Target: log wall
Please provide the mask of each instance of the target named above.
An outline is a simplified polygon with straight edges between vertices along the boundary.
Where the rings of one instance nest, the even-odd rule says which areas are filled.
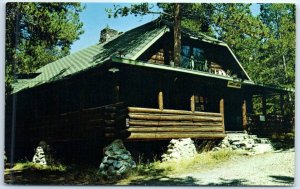
[[[32,123],[27,123],[28,135],[32,142],[36,142],[43,140],[50,142],[57,142],[81,140],[112,140],[118,138],[132,140],[160,140],[178,138],[218,139],[225,138],[224,126],[222,113],[216,113],[178,110],[164,109],[141,108],[135,107],[126,107],[125,103],[119,102],[117,103],[93,108],[83,109],[79,111],[70,112],[54,116],[43,116]]]
[[[117,103],[99,107],[84,109],[77,111],[73,112],[69,112],[54,116],[44,116],[40,117],[32,123],[27,123],[28,133],[31,141],[36,141],[45,140],[48,142],[58,142],[80,140],[87,140],[91,139],[104,140],[102,139],[108,140],[121,137],[126,137],[126,133],[128,133],[126,130],[126,116],[128,115],[127,108],[123,102]]]
[[[200,112],[194,111],[173,110],[167,109],[153,109],[147,108],[129,107],[128,110],[129,114],[128,131],[131,133],[127,140],[158,140],[180,138],[187,138],[210,139],[221,139],[225,137],[223,123],[223,117],[221,113]]]

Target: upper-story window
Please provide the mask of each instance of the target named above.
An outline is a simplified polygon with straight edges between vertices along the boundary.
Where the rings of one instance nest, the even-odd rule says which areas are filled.
[[[208,68],[207,61],[205,58],[204,54],[204,50],[199,48],[185,45],[186,46],[182,46],[181,51],[181,67],[187,68],[190,69],[204,71],[208,71]]]

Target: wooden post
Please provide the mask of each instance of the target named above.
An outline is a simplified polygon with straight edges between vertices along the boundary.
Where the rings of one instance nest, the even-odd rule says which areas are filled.
[[[243,121],[242,119],[243,129],[246,130],[247,130],[247,111],[246,100],[243,101],[242,110],[242,115],[243,119],[242,117]]]
[[[116,85],[114,88],[115,94],[114,99],[115,104],[116,103],[120,101],[119,96],[119,85]]]
[[[280,93],[280,110],[282,117],[284,114],[284,110],[283,105],[284,107],[284,100],[283,95],[284,94]]]
[[[113,95],[112,99],[113,103],[115,103],[119,102],[120,98],[119,100],[119,89],[118,78],[117,73],[113,72],[112,75],[113,73],[112,78]]]
[[[162,110],[163,110],[163,92],[160,91],[158,95],[158,99],[159,109]]]
[[[181,8],[179,3],[175,3],[174,6],[174,30],[173,28],[174,36],[174,63],[175,67],[178,67],[180,65],[180,61],[181,45]]]
[[[248,97],[246,103],[247,101],[247,107],[246,105],[247,111],[248,113],[253,114],[253,96],[252,95]]]
[[[222,118],[222,123],[223,133],[225,133],[225,129],[224,118],[224,101],[223,97],[220,101],[220,111]]]
[[[190,101],[191,105],[190,103],[191,107],[191,111],[194,112],[195,112],[195,95],[192,95]]]
[[[267,113],[266,110],[266,96],[267,95],[263,94],[262,99],[262,112],[265,117]]]

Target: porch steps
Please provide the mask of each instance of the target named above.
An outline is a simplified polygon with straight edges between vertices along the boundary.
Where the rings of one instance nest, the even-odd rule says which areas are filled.
[[[245,150],[249,152],[254,154],[258,154],[273,151],[273,148],[271,142],[268,138],[261,138],[256,136],[258,135],[250,135],[246,133],[242,132],[226,132],[226,136],[217,147],[216,146],[213,150],[227,149],[234,150]]]

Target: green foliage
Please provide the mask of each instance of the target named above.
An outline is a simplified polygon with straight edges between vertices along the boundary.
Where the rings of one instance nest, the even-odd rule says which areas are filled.
[[[234,151],[228,150],[222,150],[218,151],[214,153],[212,153],[212,158],[216,161],[222,161],[227,160],[232,156],[233,152]]]
[[[41,170],[54,171],[65,172],[67,168],[67,167],[61,164],[57,164],[48,166],[44,166],[39,164],[37,164],[30,162],[18,162],[20,163],[16,163],[12,169],[14,171],[23,171],[28,169],[33,170]]]
[[[296,26],[295,17],[295,5],[291,4],[261,4],[261,9],[260,18],[264,24],[268,27],[269,31],[269,35],[264,41],[264,52],[262,58],[262,63],[271,70],[271,77],[267,78],[263,78],[266,84],[269,80],[273,80],[274,84],[276,84],[287,87],[294,87],[295,79],[295,53],[296,41],[295,37],[296,35],[295,24]]]
[[[15,81],[15,75],[21,73],[30,73],[35,71],[46,64],[69,54],[71,45],[83,32],[82,28],[83,24],[79,18],[79,14],[84,8],[78,3],[7,3],[6,6],[6,53],[6,93],[9,93],[10,84]]]
[[[256,17],[251,14],[250,8],[250,4],[216,4],[216,13],[214,17],[215,24],[213,26],[216,36],[227,43],[233,50],[236,55],[247,71],[250,76],[255,82],[260,83],[285,87],[294,87],[295,77],[295,5],[289,4],[261,4],[261,13]]]
[[[176,161],[170,161],[162,162],[158,160],[154,160],[153,162],[139,160],[137,163],[137,168],[131,171],[127,176],[127,177],[118,182],[122,185],[128,184],[133,180],[145,180],[158,178],[162,178],[168,177],[168,175],[180,174],[185,173],[189,173],[193,169],[197,168],[202,170],[206,169],[209,170],[217,164],[223,163],[228,161],[234,157],[243,155],[242,151],[239,152],[230,150],[219,150],[221,151],[216,151],[204,152],[196,155],[194,158],[184,159]]]
[[[228,43],[244,66],[250,76],[255,82],[286,87],[294,87],[295,77],[295,5],[291,4],[261,4],[261,13],[257,16],[253,16],[250,9],[251,4],[235,3],[236,4],[225,3],[211,4],[181,3],[182,26],[190,29],[196,32],[203,32],[215,36],[215,37]],[[138,15],[142,15],[155,13],[166,19],[174,20],[174,4],[168,3],[158,3],[157,5],[161,10],[157,12],[153,11],[154,4],[143,3],[138,4],[133,4],[129,7],[115,6],[114,10],[109,10],[109,16],[117,17],[120,16],[126,16],[130,14]]]
[[[111,18],[116,18],[119,16],[124,17],[122,16],[134,15],[134,16],[150,14],[151,13],[155,14],[156,13],[160,14],[160,12],[156,12],[152,11],[152,9],[154,6],[154,4],[144,3],[140,3],[136,4],[131,4],[130,7],[125,6],[123,7],[119,5],[114,5],[114,9],[108,8],[105,9],[108,14],[108,17]]]

